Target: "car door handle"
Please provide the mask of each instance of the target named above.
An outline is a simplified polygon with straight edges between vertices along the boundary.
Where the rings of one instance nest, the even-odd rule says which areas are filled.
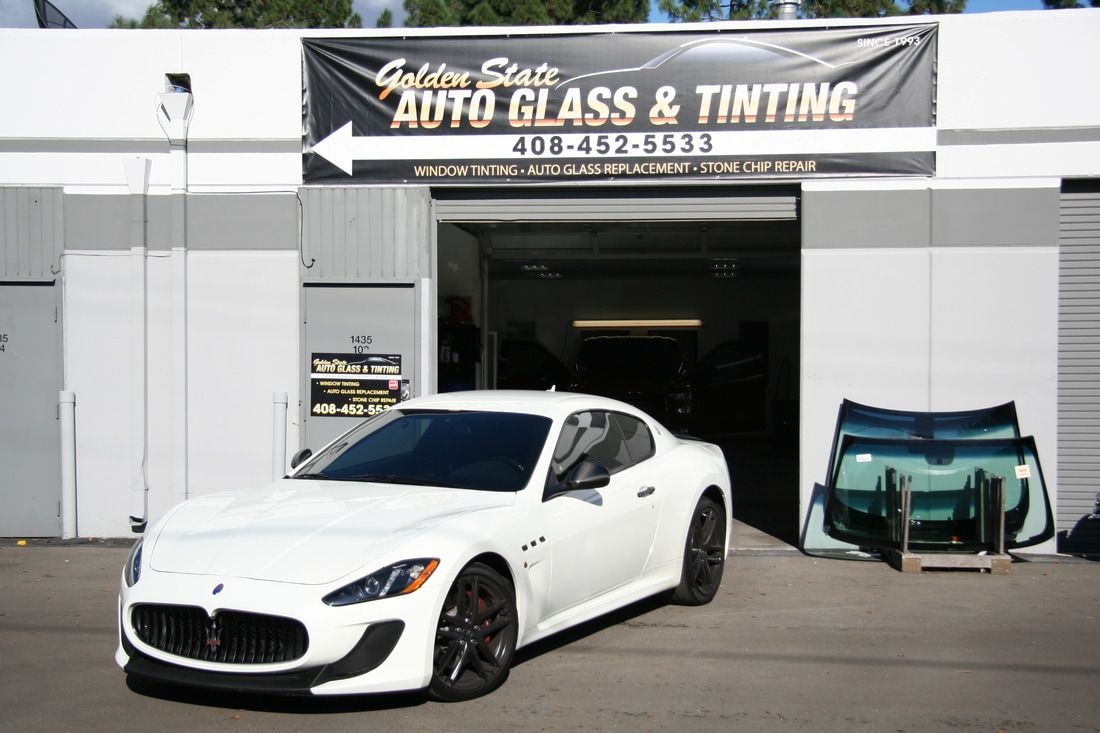
[[[655,493],[655,487],[651,486],[644,486],[637,491],[637,496],[641,498],[647,497]]]

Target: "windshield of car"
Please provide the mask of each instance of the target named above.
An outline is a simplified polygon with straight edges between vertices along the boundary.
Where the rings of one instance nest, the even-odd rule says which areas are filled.
[[[1002,480],[1006,547],[1010,549],[1036,544],[1053,536],[1053,519],[1033,438],[965,439],[926,439],[922,440],[845,436],[841,444],[839,461],[827,488],[825,521],[831,537],[869,547],[897,547],[901,533],[899,508],[903,489],[912,493],[909,535],[911,549],[975,551],[993,546],[993,531],[1000,508],[991,487],[994,477]]]
[[[519,413],[478,411],[452,411],[391,409],[339,440],[303,467],[293,478],[392,483],[493,491],[517,491],[526,486],[545,443],[551,422],[548,417]]]
[[[1014,401],[992,407],[964,411],[946,412],[922,412],[887,409],[860,404],[846,399],[841,404],[832,448],[831,471],[836,471],[840,457],[840,445],[845,436],[927,440],[933,439],[1020,438],[1020,433]]]

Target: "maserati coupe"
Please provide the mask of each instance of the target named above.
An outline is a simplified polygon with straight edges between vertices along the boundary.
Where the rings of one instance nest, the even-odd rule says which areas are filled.
[[[120,586],[118,664],[132,677],[164,683],[244,692],[326,695],[425,690],[434,700],[459,701],[487,694],[505,681],[517,648],[647,597],[665,593],[674,603],[707,604],[718,591],[728,547],[731,521],[731,479],[721,450],[710,443],[676,436],[640,410],[612,399],[562,392],[486,391],[413,398],[359,424],[317,452],[296,455],[291,474],[265,487],[205,495],[181,503],[156,522],[134,546],[124,566]]]

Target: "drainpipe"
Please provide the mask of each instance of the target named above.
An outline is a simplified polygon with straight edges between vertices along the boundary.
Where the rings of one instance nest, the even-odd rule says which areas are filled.
[[[773,0],[773,4],[777,10],[777,19],[782,21],[791,20],[796,20],[798,16],[801,0]]]
[[[148,445],[147,402],[148,352],[147,348],[148,318],[147,283],[147,196],[150,168],[150,160],[137,157],[123,160],[124,172],[129,193],[130,225],[130,285],[131,301],[129,362],[131,367],[130,392],[130,458],[128,462],[129,484],[129,518],[131,530],[137,533],[144,532],[148,517],[147,449]]]
[[[62,495],[61,507],[62,525],[62,539],[72,539],[77,537],[78,530],[77,519],[76,451],[75,432],[75,392],[62,390],[59,394],[59,406],[58,413],[61,443],[61,473]]]
[[[272,480],[278,480],[286,474],[286,459],[288,396],[287,392],[273,392],[273,421]]]
[[[188,131],[194,108],[190,77],[186,74],[168,74],[166,78],[165,90],[157,95],[157,118],[169,142],[169,155],[171,198],[171,227],[172,359],[172,412],[174,416],[172,495],[176,502],[189,499],[189,491],[188,318],[188,234],[187,230],[188,152]]]

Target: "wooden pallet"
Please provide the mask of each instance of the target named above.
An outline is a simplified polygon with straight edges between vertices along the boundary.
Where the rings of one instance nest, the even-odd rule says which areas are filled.
[[[909,551],[909,531],[911,519],[911,476],[899,476],[900,500],[899,549],[886,549],[883,556],[891,566],[904,573],[919,573],[926,569],[957,570],[976,570],[997,575],[1009,575],[1012,559],[1005,551],[1004,477],[994,476],[989,477],[988,503],[983,506],[980,516],[989,518],[993,537],[992,552],[974,553],[938,553],[920,554]]]
[[[928,569],[945,570],[976,570],[996,575],[1008,575],[1012,562],[1011,556],[1003,553],[971,554],[938,553],[920,554],[891,549],[884,552],[884,557],[891,566],[903,573],[919,573]]]

